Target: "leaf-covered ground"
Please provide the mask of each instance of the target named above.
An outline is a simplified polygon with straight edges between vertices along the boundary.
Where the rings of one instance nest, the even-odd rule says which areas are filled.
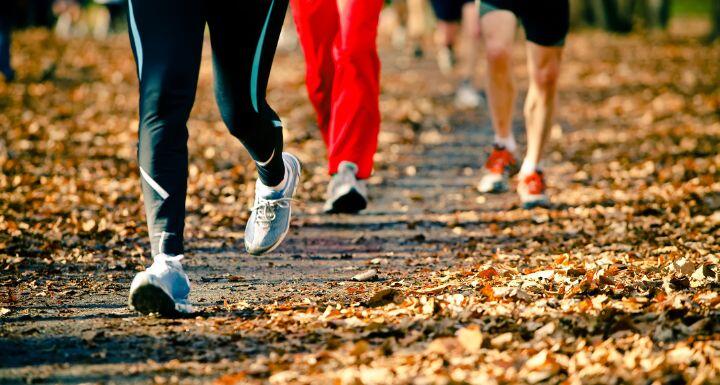
[[[284,119],[288,146],[307,166],[292,234],[276,254],[258,259],[243,253],[242,238],[254,177],[253,163],[222,125],[212,97],[212,77],[207,46],[197,100],[189,125],[191,158],[186,266],[195,287],[191,299],[202,311],[197,318],[174,320],[138,317],[125,308],[127,289],[133,274],[149,263],[136,162],[136,80],[127,37],[62,42],[39,30],[19,32],[14,46],[19,82],[0,86],[0,382],[95,382],[219,383],[384,384],[630,383],[635,384],[720,383],[720,287],[718,281],[720,250],[720,45],[707,46],[685,37],[612,36],[596,32],[578,32],[570,38],[561,85],[558,125],[554,127],[547,171],[554,208],[521,210],[514,194],[484,197],[474,190],[491,136],[486,110],[461,112],[452,107],[453,82],[440,76],[431,57],[417,60],[383,43],[382,132],[375,176],[371,181],[372,207],[361,216],[326,216],[319,213],[326,181],[322,145],[304,89],[302,59],[297,50],[278,54],[268,97]],[[526,83],[522,49],[518,48],[516,70],[521,90]],[[355,282],[350,278],[374,268],[379,274],[375,281]]]

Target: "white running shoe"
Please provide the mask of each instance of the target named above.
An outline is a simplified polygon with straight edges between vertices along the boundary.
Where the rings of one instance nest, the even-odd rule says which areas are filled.
[[[339,164],[337,173],[333,175],[329,184],[327,194],[327,199],[324,208],[325,213],[356,213],[366,208],[368,201],[367,183],[363,180],[358,180],[356,176],[358,168],[356,164],[348,161],[344,161]]]
[[[245,247],[249,254],[258,255],[272,251],[283,241],[289,231],[291,215],[291,203],[293,196],[300,181],[301,169],[300,161],[293,155],[285,152],[282,155],[286,170],[286,185],[282,191],[276,191],[262,184],[259,179],[256,183],[255,200],[251,216],[247,223],[245,231]]]
[[[539,169],[534,172],[527,175],[519,175],[519,182],[517,187],[517,191],[519,195],[524,208],[527,209],[538,207],[550,208],[550,201],[546,192],[546,187],[544,179],[544,174]]]
[[[470,82],[466,80],[460,83],[456,92],[455,97],[455,104],[457,108],[462,109],[467,109],[476,108],[480,106],[481,101],[481,97],[477,91]]]
[[[182,267],[181,260],[184,255],[171,256],[160,254],[155,256],[153,264],[146,270],[137,274],[131,284],[129,296],[129,308],[144,314],[158,314],[165,317],[175,317],[194,312],[188,301],[188,297],[190,290],[190,282]]]

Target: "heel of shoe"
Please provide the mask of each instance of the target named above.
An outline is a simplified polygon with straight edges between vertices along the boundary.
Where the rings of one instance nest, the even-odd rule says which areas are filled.
[[[135,279],[131,287],[131,291],[128,300],[128,305],[131,310],[134,310],[144,315],[157,314],[163,317],[175,318],[181,316],[186,313],[179,311],[174,299],[161,287],[154,282],[151,276],[141,273]],[[188,310],[187,313],[191,313],[191,307],[185,303],[184,308]]]
[[[131,295],[129,299],[129,307],[138,312],[145,315],[154,314],[158,314],[165,317],[173,317],[178,315],[174,302],[163,290],[155,286],[149,285],[144,285],[137,288]]]

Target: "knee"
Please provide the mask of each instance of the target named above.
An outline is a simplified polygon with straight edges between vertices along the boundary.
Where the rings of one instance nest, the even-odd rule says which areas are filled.
[[[548,63],[541,66],[534,71],[532,78],[534,85],[541,91],[550,90],[554,89],[557,83],[559,75],[559,65],[556,63]]]
[[[360,36],[356,36],[352,41],[348,41],[338,52],[338,58],[340,61],[344,61],[350,64],[359,63],[364,63],[368,60],[375,60],[377,57],[377,51],[374,39],[367,39],[367,37]]]
[[[188,120],[194,101],[195,88],[191,85],[186,87],[182,87],[180,82],[174,81],[177,79],[170,76],[154,79],[144,78],[141,90],[142,115],[141,118],[141,125],[154,125],[159,124],[173,126],[184,126]]]
[[[486,56],[488,61],[490,65],[496,66],[501,65],[507,65],[511,59],[512,49],[511,45],[500,42],[495,42],[491,41],[486,44]]]
[[[245,135],[248,131],[248,128],[257,127],[261,122],[260,114],[254,110],[250,105],[242,108],[237,107],[233,108],[225,108],[221,109],[221,116],[229,131],[232,135],[242,141]]]

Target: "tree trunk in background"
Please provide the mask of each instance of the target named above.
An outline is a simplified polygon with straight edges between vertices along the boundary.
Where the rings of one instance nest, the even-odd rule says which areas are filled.
[[[632,20],[633,12],[635,5],[635,0],[589,0],[589,6],[590,6],[595,24],[609,31],[623,33],[627,33],[631,31],[633,26]]]
[[[570,0],[570,23],[571,27],[577,27],[586,24],[588,20],[587,19],[588,8],[586,0]]]
[[[641,2],[641,14],[644,18],[646,28],[655,29],[666,29],[669,23],[671,4],[671,0],[645,0]]]
[[[720,38],[720,0],[713,0],[712,3],[712,16],[711,14],[712,20],[713,28],[711,33],[708,39],[709,41],[713,41]]]

